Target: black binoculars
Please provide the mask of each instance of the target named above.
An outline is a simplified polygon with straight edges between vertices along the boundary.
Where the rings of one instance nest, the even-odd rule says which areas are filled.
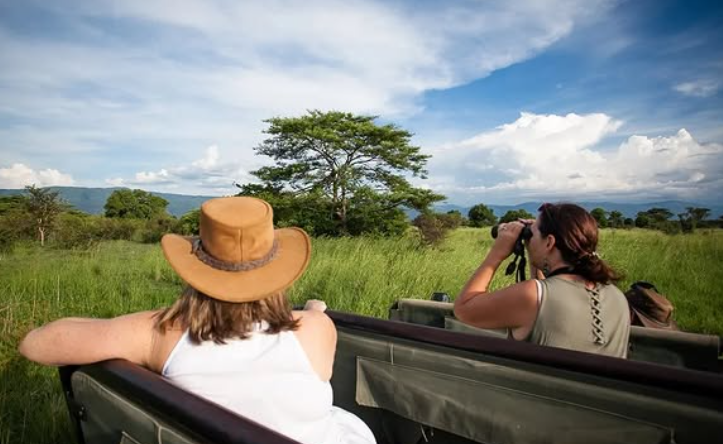
[[[532,237],[531,224],[525,222],[523,229],[520,233],[518,240],[527,241]],[[491,229],[491,234],[492,238],[497,238],[499,229],[499,225],[494,225]]]
[[[525,281],[525,271],[526,263],[524,242],[528,241],[532,238],[531,223],[524,223],[524,226],[515,242],[513,249],[513,253],[515,257],[513,261],[509,263],[504,274],[510,275],[517,270],[517,282]],[[499,225],[494,225],[491,230],[492,238],[497,238],[499,229]]]

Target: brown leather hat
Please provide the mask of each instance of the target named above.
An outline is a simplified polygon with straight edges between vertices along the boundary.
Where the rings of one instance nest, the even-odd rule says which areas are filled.
[[[635,282],[625,294],[631,310],[632,321],[633,325],[641,325],[646,327],[663,329],[678,330],[678,326],[673,319],[673,314],[674,308],[671,302],[666,298],[658,293],[656,288],[653,285],[646,282]]]
[[[247,302],[261,299],[284,290],[302,275],[310,259],[311,246],[309,236],[300,228],[273,229],[273,210],[267,202],[253,197],[226,197],[209,200],[202,205],[200,215],[200,237],[188,237],[172,234],[165,235],[161,242],[165,257],[180,277],[195,289],[215,299],[231,302]]]

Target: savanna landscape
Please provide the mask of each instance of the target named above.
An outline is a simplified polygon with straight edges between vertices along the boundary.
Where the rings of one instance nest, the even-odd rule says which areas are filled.
[[[57,368],[39,365],[21,356],[17,346],[30,330],[62,317],[106,318],[169,306],[185,287],[164,258],[159,242],[166,234],[199,236],[202,204],[213,197],[250,196],[270,203],[276,228],[301,227],[311,237],[312,255],[307,271],[287,292],[291,305],[302,306],[309,299],[325,300],[330,310],[386,319],[391,305],[400,298],[428,299],[437,291],[455,298],[495,243],[490,228],[506,221],[532,222],[545,202],[573,202],[588,211],[600,229],[598,251],[579,251],[563,265],[583,264],[599,255],[623,276],[617,285],[624,292],[636,281],[648,281],[675,306],[673,317],[682,331],[723,336],[723,3],[706,0],[547,0],[434,2],[361,0],[351,2],[186,0],[160,1],[0,1],[0,444],[76,443]],[[668,377],[667,367],[616,360],[577,374],[595,380],[588,386],[563,367],[555,367],[571,396],[555,399],[550,436],[573,442],[592,436],[603,441],[618,432],[607,419],[635,419],[621,431],[622,442],[643,442],[637,430],[650,430],[650,442],[705,442],[710,430],[720,433],[722,407],[711,387],[723,387],[722,374],[682,371],[669,377],[674,390],[646,379],[650,371]],[[491,418],[490,437],[526,428],[537,434],[550,404],[525,410],[529,420],[518,420],[519,404],[508,402],[507,417],[494,410],[460,424],[465,431],[478,431],[478,418]],[[606,381],[593,372],[621,364],[623,387],[612,396],[598,390]],[[514,380],[502,389],[539,399],[560,391],[540,377],[539,390],[526,394]],[[576,421],[570,412],[594,397],[583,387],[593,387],[598,398],[583,410],[604,422]],[[515,283],[515,276],[503,273],[511,258],[493,275],[492,291]],[[723,370],[723,356],[716,357],[716,341],[708,341],[709,362]],[[684,383],[702,383],[706,411]],[[426,418],[417,424],[424,439],[437,426]],[[273,259],[274,249],[261,262],[221,264],[235,270]],[[625,321],[627,307],[620,299],[616,321]],[[594,296],[591,304],[595,329],[600,321]],[[412,419],[394,410],[378,417]],[[636,383],[640,403],[627,402]],[[525,372],[540,362],[521,359]],[[349,352],[349,369],[361,356]],[[483,312],[520,315],[520,310]],[[596,225],[586,216],[589,237]],[[559,240],[551,231],[548,248]],[[413,349],[409,361],[422,361]],[[465,363],[471,376],[482,374]],[[506,352],[511,342],[496,342]]]
[[[18,245],[13,252],[0,255],[0,427],[0,443],[74,442],[56,370],[28,362],[17,353],[17,343],[30,328],[63,316],[110,317],[134,311],[157,309],[171,303],[181,290],[182,283],[164,260],[159,245],[127,241],[105,241],[84,249],[41,248],[37,243]],[[429,298],[432,292],[442,291],[454,296],[493,243],[488,228],[458,228],[436,247],[421,246],[416,232],[397,238],[366,237],[348,238],[313,238],[313,255],[308,271],[288,294],[295,305],[311,298],[324,299],[331,309],[385,318],[392,301],[404,297]],[[626,276],[619,286],[624,289],[634,280],[646,280],[654,283],[676,306],[675,318],[683,330],[721,335],[723,331],[723,301],[717,283],[723,281],[723,230],[709,229],[686,235],[667,235],[658,231],[639,229],[603,229],[599,253]],[[513,283],[513,277],[499,272],[493,283],[495,288]]]

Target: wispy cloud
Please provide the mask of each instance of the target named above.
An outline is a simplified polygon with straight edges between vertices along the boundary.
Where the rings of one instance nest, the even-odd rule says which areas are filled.
[[[432,181],[431,187],[448,194],[456,201],[471,203],[480,201],[497,202],[537,197],[582,198],[653,198],[672,197],[701,198],[719,194],[723,189],[723,181],[719,173],[723,168],[723,146],[718,144],[700,144],[684,128],[673,135],[656,137],[632,136],[614,149],[603,149],[604,138],[613,135],[623,123],[604,114],[577,115],[569,114],[564,116],[523,113],[516,121],[466,140],[438,148],[430,166]]]
[[[180,162],[191,160],[199,146],[214,144],[223,147],[222,156],[252,168],[258,164],[251,149],[262,139],[263,119],[278,115],[297,115],[309,109],[338,109],[352,112],[379,114],[390,119],[422,112],[424,93],[460,85],[532,57],[567,35],[578,24],[604,14],[613,2],[605,0],[587,1],[584,7],[573,1],[540,1],[481,3],[477,1],[416,3],[371,1],[244,2],[183,0],[145,1],[96,1],[76,0],[60,4],[28,0],[21,5],[26,14],[0,14],[0,124],[0,162],[45,158],[61,164],[68,153],[90,153],[108,159],[122,157],[130,145],[149,157],[173,154]],[[156,175],[142,176],[136,180],[162,181],[161,165],[154,165]],[[53,22],[53,27],[28,27],[39,18]],[[80,165],[67,165],[75,176],[81,177]],[[12,23],[1,17],[16,17]]]
[[[720,80],[705,79],[703,80],[698,80],[680,83],[674,86],[674,90],[687,96],[698,97],[709,97],[715,95],[720,90],[721,84]]]

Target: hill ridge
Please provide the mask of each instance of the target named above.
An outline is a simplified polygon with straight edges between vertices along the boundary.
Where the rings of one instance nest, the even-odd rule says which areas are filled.
[[[706,204],[681,200],[662,200],[650,202],[618,202],[604,200],[600,201],[572,201],[589,210],[599,207],[607,211],[617,210],[623,213],[624,217],[635,217],[637,213],[655,207],[667,208],[675,215],[685,211],[685,207],[702,207],[711,209],[710,218],[716,219],[723,214],[723,204]],[[102,214],[105,203],[108,197],[112,192],[127,187],[67,187],[47,187],[59,192],[62,198],[79,210],[93,214]],[[178,217],[200,207],[202,203],[217,196],[193,195],[148,191],[154,195],[162,197],[169,202],[168,210],[170,214]],[[510,210],[524,209],[534,215],[543,201],[528,201],[517,204],[485,204],[492,210],[496,216],[500,217]],[[434,205],[435,210],[441,212],[456,210],[466,216],[471,206],[462,205],[446,202]],[[9,195],[23,193],[24,189],[0,189],[0,195]],[[412,218],[416,216],[416,212],[411,210],[406,213]]]

